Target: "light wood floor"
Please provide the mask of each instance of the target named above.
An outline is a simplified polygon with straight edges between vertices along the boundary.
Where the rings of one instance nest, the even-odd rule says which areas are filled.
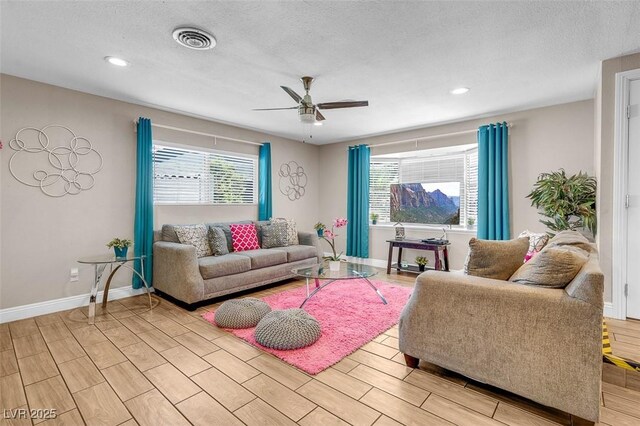
[[[108,312],[101,312],[95,325],[87,325],[84,310],[79,309],[0,325],[0,409],[7,410],[20,408],[57,410],[59,424],[224,425],[341,425],[427,425],[436,424],[487,425],[493,424],[528,425],[570,424],[570,416],[429,365],[414,370],[405,367],[398,349],[398,330],[395,326],[336,365],[312,377],[251,346],[202,320],[199,315],[217,304],[190,313],[164,300],[150,312],[143,296],[109,302]],[[640,392],[603,382],[601,424],[618,425],[640,425]],[[617,342],[639,346],[640,324],[633,322],[609,323]],[[251,294],[258,297],[302,285],[298,280]],[[381,275],[379,279],[411,286],[415,276]],[[1,424],[31,424],[31,420],[11,421],[4,419]]]

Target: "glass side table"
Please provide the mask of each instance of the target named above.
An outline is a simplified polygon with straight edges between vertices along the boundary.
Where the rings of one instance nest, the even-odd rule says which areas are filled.
[[[81,264],[88,264],[94,266],[94,282],[92,286],[88,314],[89,312],[89,324],[94,324],[95,320],[95,308],[98,289],[104,271],[109,266],[110,272],[104,288],[102,307],[106,308],[108,297],[108,293],[111,281],[116,272],[122,267],[129,269],[139,277],[144,284],[148,294],[150,310],[152,307],[150,288],[144,277],[144,265],[145,255],[137,256],[130,254],[127,257],[117,258],[113,255],[103,255],[81,258],[76,261]],[[140,273],[134,268],[127,264],[140,259]]]

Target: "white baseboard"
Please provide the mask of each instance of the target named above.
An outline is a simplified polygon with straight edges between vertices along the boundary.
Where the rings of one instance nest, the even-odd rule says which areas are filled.
[[[25,305],[10,308],[0,309],[0,323],[4,323],[18,320],[47,314],[77,308],[89,305],[90,293],[85,294]],[[111,289],[109,290],[108,300],[115,300],[146,293],[146,288],[134,289],[128,286]],[[101,302],[103,291],[98,292],[97,300]]]
[[[603,313],[604,317],[613,318],[618,318],[617,313],[616,315],[615,310],[612,302],[605,302],[604,304],[604,308]]]

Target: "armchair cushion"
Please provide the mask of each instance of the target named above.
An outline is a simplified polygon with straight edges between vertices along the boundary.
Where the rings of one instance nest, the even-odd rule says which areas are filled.
[[[465,265],[465,273],[469,275],[502,280],[508,280],[513,274],[522,264],[529,247],[529,238],[521,238],[505,241],[480,240],[473,237],[469,242],[469,251],[467,261]]]
[[[550,288],[564,288],[573,280],[589,258],[589,253],[582,249],[576,246],[567,245],[565,246],[547,246],[534,257],[518,269],[509,280],[510,281],[522,284],[535,285]]]

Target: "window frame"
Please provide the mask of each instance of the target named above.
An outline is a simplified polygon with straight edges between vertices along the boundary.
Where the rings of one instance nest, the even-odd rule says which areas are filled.
[[[427,229],[440,230],[444,228],[448,231],[475,232],[477,225],[477,181],[476,184],[476,213],[474,225],[470,226],[467,221],[469,217],[469,179],[468,161],[469,157],[475,153],[477,162],[477,152],[478,148],[477,144],[460,144],[462,145],[451,146],[446,148],[456,149],[471,145],[476,145],[459,151],[448,151],[442,152],[440,148],[435,148],[419,150],[416,156],[403,156],[404,152],[398,152],[399,157],[393,157],[394,154],[383,154],[379,156],[371,156],[370,163],[394,162],[398,164],[398,183],[402,183],[402,164],[403,160],[415,161],[433,159],[443,160],[454,158],[462,158],[462,173],[463,179],[461,191],[461,206],[464,201],[464,212],[461,208],[461,222],[459,225],[416,223],[401,223],[406,229]],[[376,227],[393,227],[395,222],[379,222],[375,225],[370,223],[369,226]],[[432,149],[443,153],[438,153],[431,155],[426,153]],[[369,209],[369,218],[372,212],[370,202]]]
[[[158,139],[153,139],[152,144],[152,149],[157,145],[173,148],[197,152],[202,152],[212,154],[216,154],[233,157],[237,157],[251,159],[253,163],[254,177],[252,190],[253,194],[253,198],[251,203],[227,203],[205,202],[178,202],[156,201],[155,192],[155,163],[152,158],[153,166],[153,181],[154,185],[153,198],[153,202],[154,206],[258,206],[258,189],[259,167],[259,156],[256,154],[248,154],[215,149],[207,147],[170,142]]]

